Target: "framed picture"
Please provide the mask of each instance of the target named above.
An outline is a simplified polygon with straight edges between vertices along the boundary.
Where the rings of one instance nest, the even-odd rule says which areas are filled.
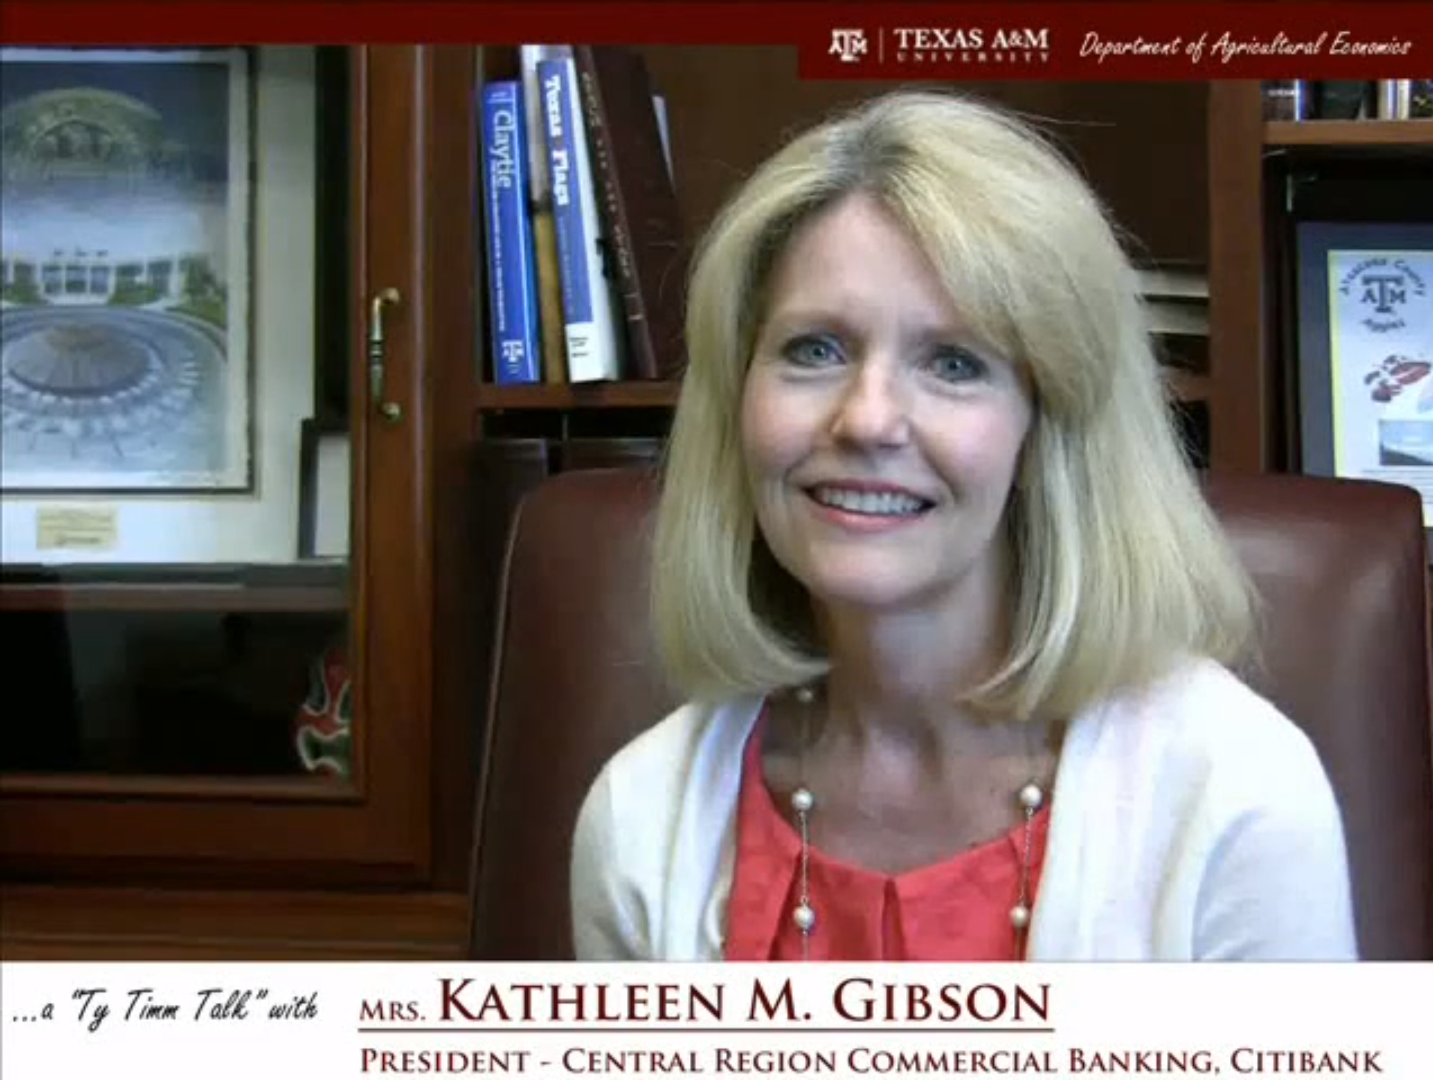
[[[1425,525],[1433,530],[1433,223],[1305,222],[1296,225],[1298,369],[1302,466],[1306,473],[1386,481],[1411,487],[1422,493]]]
[[[247,49],[101,50],[0,48],[0,54],[0,311],[0,487],[9,492],[249,492],[253,486],[252,372],[250,310],[253,185],[251,52]]]
[[[350,191],[351,148],[348,97],[350,90],[350,49],[342,46],[320,46],[315,49],[315,203],[323,209],[316,222],[315,302],[319,314],[315,321],[314,414],[322,423],[348,424],[351,346],[349,302],[353,291],[349,277],[351,264]]]
[[[298,555],[300,559],[346,559],[349,553],[351,475],[350,435],[346,428],[318,419],[306,419],[301,426],[300,454]]]

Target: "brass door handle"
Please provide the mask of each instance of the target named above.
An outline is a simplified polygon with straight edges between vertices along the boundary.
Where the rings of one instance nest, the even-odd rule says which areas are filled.
[[[385,346],[384,311],[386,306],[401,303],[401,295],[396,288],[388,287],[378,292],[370,302],[368,334],[368,365],[370,401],[380,416],[391,423],[397,423],[402,417],[402,407],[398,403],[385,400]]]

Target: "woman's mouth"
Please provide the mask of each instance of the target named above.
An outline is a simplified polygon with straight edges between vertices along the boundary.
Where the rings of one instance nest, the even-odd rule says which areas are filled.
[[[870,488],[820,484],[807,489],[808,496],[822,506],[862,516],[896,518],[917,516],[934,506],[932,502],[906,490],[891,488]]]

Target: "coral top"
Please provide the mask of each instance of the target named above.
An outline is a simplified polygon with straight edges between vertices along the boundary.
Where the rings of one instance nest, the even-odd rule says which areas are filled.
[[[813,847],[809,853],[809,894],[818,919],[808,944],[810,960],[961,961],[1007,961],[1020,959],[1009,913],[1019,898],[1019,876],[1025,833],[1023,822],[1009,833],[939,863],[891,876],[838,861]],[[800,898],[800,837],[790,814],[779,811],[765,783],[761,755],[765,715],[754,727],[744,751],[738,808],[734,875],[726,916],[728,930],[723,954],[728,961],[802,960],[802,936],[790,917]],[[1030,897],[1032,908],[1045,852],[1049,818],[1048,802],[1032,821]]]

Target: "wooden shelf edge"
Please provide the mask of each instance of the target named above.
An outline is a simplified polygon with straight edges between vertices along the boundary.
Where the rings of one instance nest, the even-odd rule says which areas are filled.
[[[299,962],[460,962],[466,959],[466,943],[459,941],[428,944],[393,941],[300,940],[257,940],[150,936],[110,937],[99,935],[35,935],[0,931],[0,959],[9,962],[116,962],[237,962],[260,963]]]
[[[1209,376],[1190,372],[1174,370],[1165,372],[1166,383],[1174,400],[1183,403],[1209,402],[1211,394],[1211,380]]]
[[[467,948],[468,898],[460,893],[438,892],[364,894],[343,892],[180,889],[6,884],[0,890],[0,955],[6,960],[276,960],[329,959],[460,960]]]
[[[83,584],[79,585],[6,585],[0,589],[0,611],[85,611],[148,612],[169,611],[245,613],[344,613],[348,607],[346,592],[342,587],[266,587],[165,585],[155,586]]]
[[[1433,150],[1433,120],[1335,120],[1265,121],[1263,141],[1266,147],[1349,148],[1423,148]]]
[[[191,611],[343,614],[348,608],[346,564],[297,565],[205,569],[164,566],[7,567],[0,577],[0,611],[104,611],[127,612]]]
[[[224,776],[169,776],[96,774],[92,773],[48,774],[15,772],[0,775],[0,800],[31,797],[99,800],[144,798],[176,800],[221,800],[237,802],[260,801],[294,803],[355,803],[363,796],[351,783],[317,775],[232,777]]]
[[[550,410],[640,408],[668,408],[676,405],[680,384],[676,381],[626,381],[622,382],[573,384],[543,384],[512,386],[482,384],[476,390],[475,407],[478,412],[492,412],[506,410]]]

